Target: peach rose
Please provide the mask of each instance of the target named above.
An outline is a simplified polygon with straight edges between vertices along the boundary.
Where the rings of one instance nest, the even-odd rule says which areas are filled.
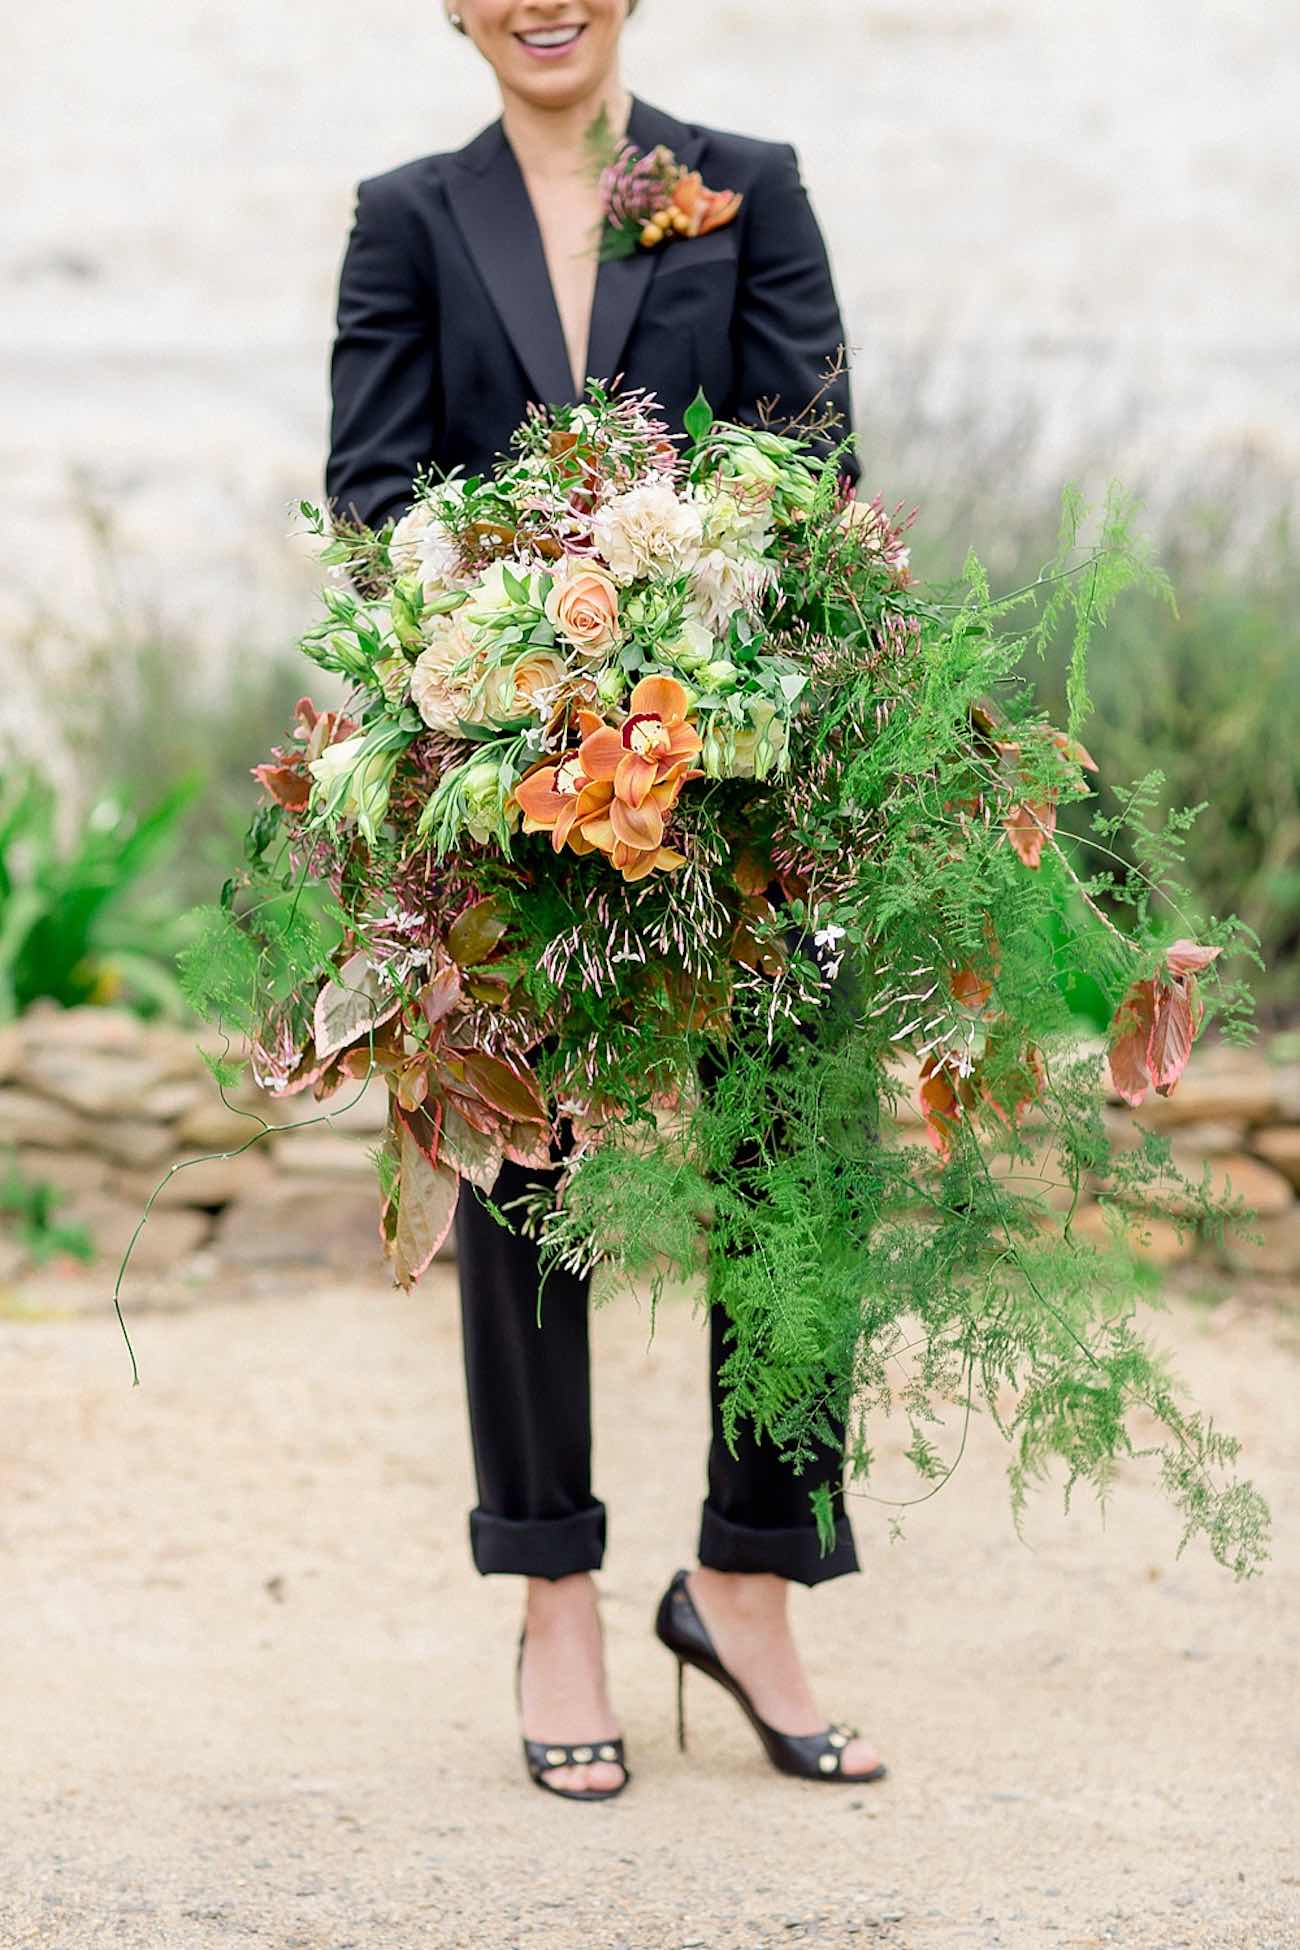
[[[492,671],[485,681],[482,714],[486,720],[509,723],[526,716],[541,717],[544,712],[538,694],[562,682],[567,674],[563,660],[552,651],[531,651],[509,665],[503,665]]]
[[[556,579],[546,600],[545,611],[555,630],[584,656],[597,659],[621,640],[617,585],[604,571],[571,563],[565,575]]]

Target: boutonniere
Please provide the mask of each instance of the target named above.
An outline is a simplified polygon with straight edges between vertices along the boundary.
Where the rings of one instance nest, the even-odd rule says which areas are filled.
[[[699,237],[734,220],[743,200],[738,191],[706,189],[699,172],[684,168],[664,144],[644,153],[627,139],[614,139],[604,109],[586,134],[587,148],[599,186],[602,213],[597,252],[601,262],[633,255],[639,249],[651,249],[677,238]]]

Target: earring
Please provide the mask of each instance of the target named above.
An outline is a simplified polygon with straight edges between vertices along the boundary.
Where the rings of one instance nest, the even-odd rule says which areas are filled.
[[[449,20],[452,27],[459,32],[464,32],[463,16],[458,12],[452,12],[449,16]]]

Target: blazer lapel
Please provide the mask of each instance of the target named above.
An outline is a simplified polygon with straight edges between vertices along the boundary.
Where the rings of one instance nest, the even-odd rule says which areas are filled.
[[[630,256],[599,264],[591,319],[587,362],[588,376],[610,381],[617,376],[618,364],[655,269],[658,254],[652,249],[639,249]],[[633,96],[627,129],[629,138],[642,153],[662,144],[671,149],[678,163],[693,169],[705,144],[705,135]]]
[[[499,119],[456,155],[456,166],[446,174],[452,212],[504,327],[541,403],[566,404],[575,399],[566,343],[531,202],[512,149]]]
[[[547,404],[573,404],[575,397],[567,347],[532,203],[500,118],[458,152],[446,178],[451,209],[489,295],[540,402]],[[654,271],[658,253],[641,249],[630,256],[598,265],[590,325],[587,367],[589,376],[612,380]],[[642,152],[664,143],[683,166],[693,169],[706,142],[703,134],[633,96],[628,125],[628,137]]]

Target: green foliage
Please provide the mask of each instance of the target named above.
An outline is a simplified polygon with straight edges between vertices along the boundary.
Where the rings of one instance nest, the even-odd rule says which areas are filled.
[[[40,1265],[62,1253],[89,1263],[95,1256],[95,1247],[84,1225],[59,1221],[58,1208],[66,1202],[66,1195],[45,1181],[27,1177],[19,1167],[16,1153],[11,1147],[6,1157],[4,1174],[0,1181],[0,1223],[11,1233],[26,1256]]]
[[[40,997],[70,1006],[89,1001],[126,1000],[147,1014],[176,1007],[176,989],[168,965],[175,920],[141,898],[141,882],[178,841],[180,824],[197,791],[197,780],[186,778],[140,815],[130,811],[122,799],[107,794],[95,803],[68,838],[61,836],[55,787],[29,767],[12,771],[0,782],[0,1015],[16,1015]]]
[[[1152,773],[1151,810],[1162,819],[1184,807],[1197,806],[1195,842],[1184,874],[1198,906],[1213,915],[1234,912],[1257,937],[1265,971],[1259,994],[1279,1010],[1300,1001],[1300,596],[1296,557],[1284,534],[1252,559],[1225,564],[1220,548],[1185,540],[1172,551],[1178,606],[1142,594],[1123,607],[1093,650],[1089,680],[1097,725],[1089,740],[1102,767],[1101,808],[1114,815],[1120,803],[1114,782]],[[1050,662],[1038,682],[1039,696],[1049,712],[1060,708],[1061,688],[1055,665]],[[1078,815],[1067,813],[1063,824],[1078,828]]]
[[[1142,1283],[1123,1238],[1132,1203],[1182,1224],[1220,1225],[1227,1205],[1181,1175],[1158,1140],[1113,1157],[1100,1106],[1100,1062],[1078,1046],[1080,998],[1107,1024],[1137,980],[1151,982],[1175,938],[1250,956],[1252,934],[1232,917],[1203,921],[1186,883],[1187,810],[1167,803],[1151,765],[1098,809],[1071,739],[1048,723],[1020,667],[1058,659],[1069,734],[1089,733],[1093,637],[1125,592],[1168,597],[1121,496],[1108,498],[1090,534],[1078,496],[1066,496],[1055,554],[1034,584],[996,598],[977,560],[951,591],[910,587],[883,551],[846,543],[825,474],[812,490],[792,466],[782,476],[780,587],[757,621],[771,651],[808,670],[779,774],[765,781],[704,775],[672,810],[686,866],[630,883],[600,854],[556,853],[544,831],[495,844],[487,799],[440,847],[421,844],[468,761],[458,742],[414,734],[386,778],[382,820],[265,821],[183,965],[187,999],[274,1053],[281,1075],[324,1090],[355,1074],[359,1044],[313,1069],[312,1014],[320,987],[355,953],[392,1002],[369,1046],[407,1115],[377,1158],[400,1227],[410,1171],[441,1213],[423,1164],[447,1171],[427,1102],[479,1117],[465,1128],[526,1143],[516,1091],[535,1085],[546,1105],[577,1107],[579,1142],[557,1200],[546,1189],[506,1218],[531,1226],[550,1261],[601,1272],[602,1289],[698,1278],[727,1323],[724,1430],[750,1426],[805,1470],[840,1417],[850,1426],[850,1493],[873,1494],[873,1434],[898,1416],[922,1501],[952,1477],[973,1415],[986,1414],[1010,1441],[1012,1508],[1050,1476],[1107,1499],[1125,1462],[1151,1456],[1185,1523],[1239,1577],[1258,1571],[1267,1553],[1267,1513],[1255,1490],[1232,1475],[1236,1447],[1185,1406],[1134,1317]],[[890,1119],[899,1050],[925,1057],[951,1099],[930,1114],[930,1143],[904,1142]],[[505,931],[466,963],[449,950],[457,915],[488,898]],[[1244,1036],[1250,995],[1212,966],[1200,983],[1208,1016]],[[1112,1243],[1080,1236],[1072,1217],[1085,1188],[1101,1183],[1116,1226]],[[475,1097],[471,1062],[490,1050],[512,1087]],[[1059,1215],[1035,1172],[1043,1153],[1070,1203]],[[1053,831],[1056,809],[1075,816],[1068,846]],[[713,428],[708,451],[725,458],[732,430]],[[430,1251],[437,1211],[412,1236]],[[313,914],[299,892],[309,882],[325,903]],[[834,1513],[813,1503],[823,1537]]]

